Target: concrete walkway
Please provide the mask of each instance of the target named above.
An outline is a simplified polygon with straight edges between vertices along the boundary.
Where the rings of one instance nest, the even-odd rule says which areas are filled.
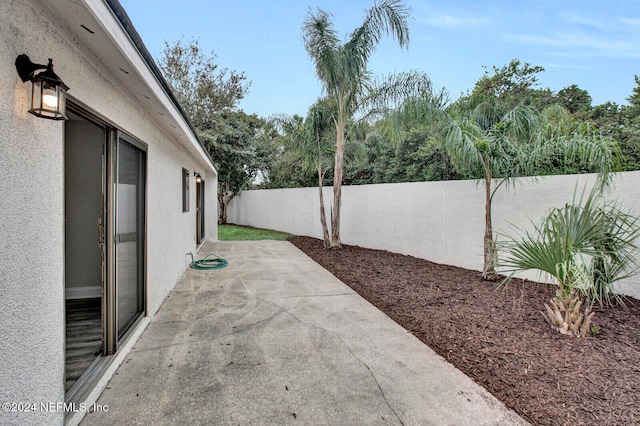
[[[385,425],[505,425],[526,423],[487,392],[370,304],[288,242],[209,242],[200,250],[200,256],[214,252],[227,259],[230,265],[222,270],[204,271],[189,270],[163,305],[97,402],[109,406],[108,412],[87,414],[83,425],[143,424],[148,425],[198,424],[217,425]]]

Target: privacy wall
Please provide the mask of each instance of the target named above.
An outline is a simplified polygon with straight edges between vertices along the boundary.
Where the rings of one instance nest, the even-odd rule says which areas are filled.
[[[447,264],[481,271],[483,263],[484,205],[484,187],[482,181],[461,181],[431,182],[343,186],[341,228],[342,243],[392,251]],[[318,188],[244,191],[229,206],[229,222],[321,238]],[[514,235],[514,226],[532,228],[531,221],[538,222],[552,207],[560,207],[572,200],[576,190],[579,196],[585,186],[589,191],[595,179],[595,175],[563,175],[529,179],[518,179],[514,185],[501,187],[496,193],[493,203],[493,229],[498,233]],[[636,216],[640,216],[640,172],[616,173],[613,187],[606,197],[618,200]],[[640,298],[640,276],[627,281],[621,288],[626,292]],[[332,188],[325,188],[324,196],[327,209],[332,201]],[[531,279],[539,276],[527,274]]]

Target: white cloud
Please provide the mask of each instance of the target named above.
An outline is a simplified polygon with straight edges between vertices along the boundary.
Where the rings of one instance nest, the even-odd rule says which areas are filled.
[[[593,68],[590,66],[571,63],[546,63],[543,65],[545,69],[545,70],[556,69],[583,70],[588,70]],[[566,54],[561,56],[566,57]]]
[[[471,17],[457,16],[446,14],[433,14],[425,18],[418,19],[418,21],[427,25],[435,27],[449,29],[453,30],[463,28],[481,26],[489,23],[489,19],[482,17]]]
[[[599,28],[603,28],[604,26],[603,22],[597,19],[583,16],[575,15],[566,15],[564,16],[568,21],[572,23],[584,25]]]
[[[505,37],[510,41],[522,44],[574,49],[586,49],[587,51],[576,51],[575,53],[614,57],[620,57],[635,58],[640,57],[640,46],[634,43],[624,40],[609,40],[602,38],[598,38],[582,33],[561,33],[551,36],[547,36],[524,34],[510,34]]]
[[[635,26],[640,26],[640,18],[620,18],[620,22],[621,22],[628,25]]]

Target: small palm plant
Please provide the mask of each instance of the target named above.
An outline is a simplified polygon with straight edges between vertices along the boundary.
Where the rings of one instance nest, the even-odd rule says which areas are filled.
[[[621,297],[615,292],[614,284],[621,279],[629,277],[638,270],[637,258],[638,250],[636,243],[639,231],[636,217],[622,211],[616,203],[606,202],[598,191],[593,190],[583,203],[584,193],[577,203],[575,194],[573,201],[562,208],[554,208],[540,225],[536,225],[533,233],[525,232],[523,237],[501,243],[501,248],[508,254],[499,265],[512,273],[502,282],[507,283],[515,272],[534,269],[554,277],[558,286],[555,298],[551,300],[542,313],[549,325],[561,333],[584,337],[589,333],[592,319],[594,314],[591,309],[594,302],[610,305],[623,302]]]

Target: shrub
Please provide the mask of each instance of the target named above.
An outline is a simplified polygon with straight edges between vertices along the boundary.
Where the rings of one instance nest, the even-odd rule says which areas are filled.
[[[560,208],[553,209],[532,232],[523,232],[523,236],[517,239],[510,239],[500,244],[500,248],[508,254],[497,266],[511,273],[501,284],[506,284],[515,272],[533,269],[545,273],[554,278],[558,287],[557,295],[543,314],[552,327],[568,334],[585,336],[589,331],[589,320],[594,314],[590,312],[593,302],[609,305],[623,302],[615,289],[616,282],[635,273],[638,268],[637,260],[638,249],[636,242],[639,231],[637,218],[622,210],[618,204],[605,201],[600,192],[593,189],[584,201],[584,191],[578,202],[574,193],[573,201]],[[583,306],[579,292],[587,301],[584,312],[579,312]]]

